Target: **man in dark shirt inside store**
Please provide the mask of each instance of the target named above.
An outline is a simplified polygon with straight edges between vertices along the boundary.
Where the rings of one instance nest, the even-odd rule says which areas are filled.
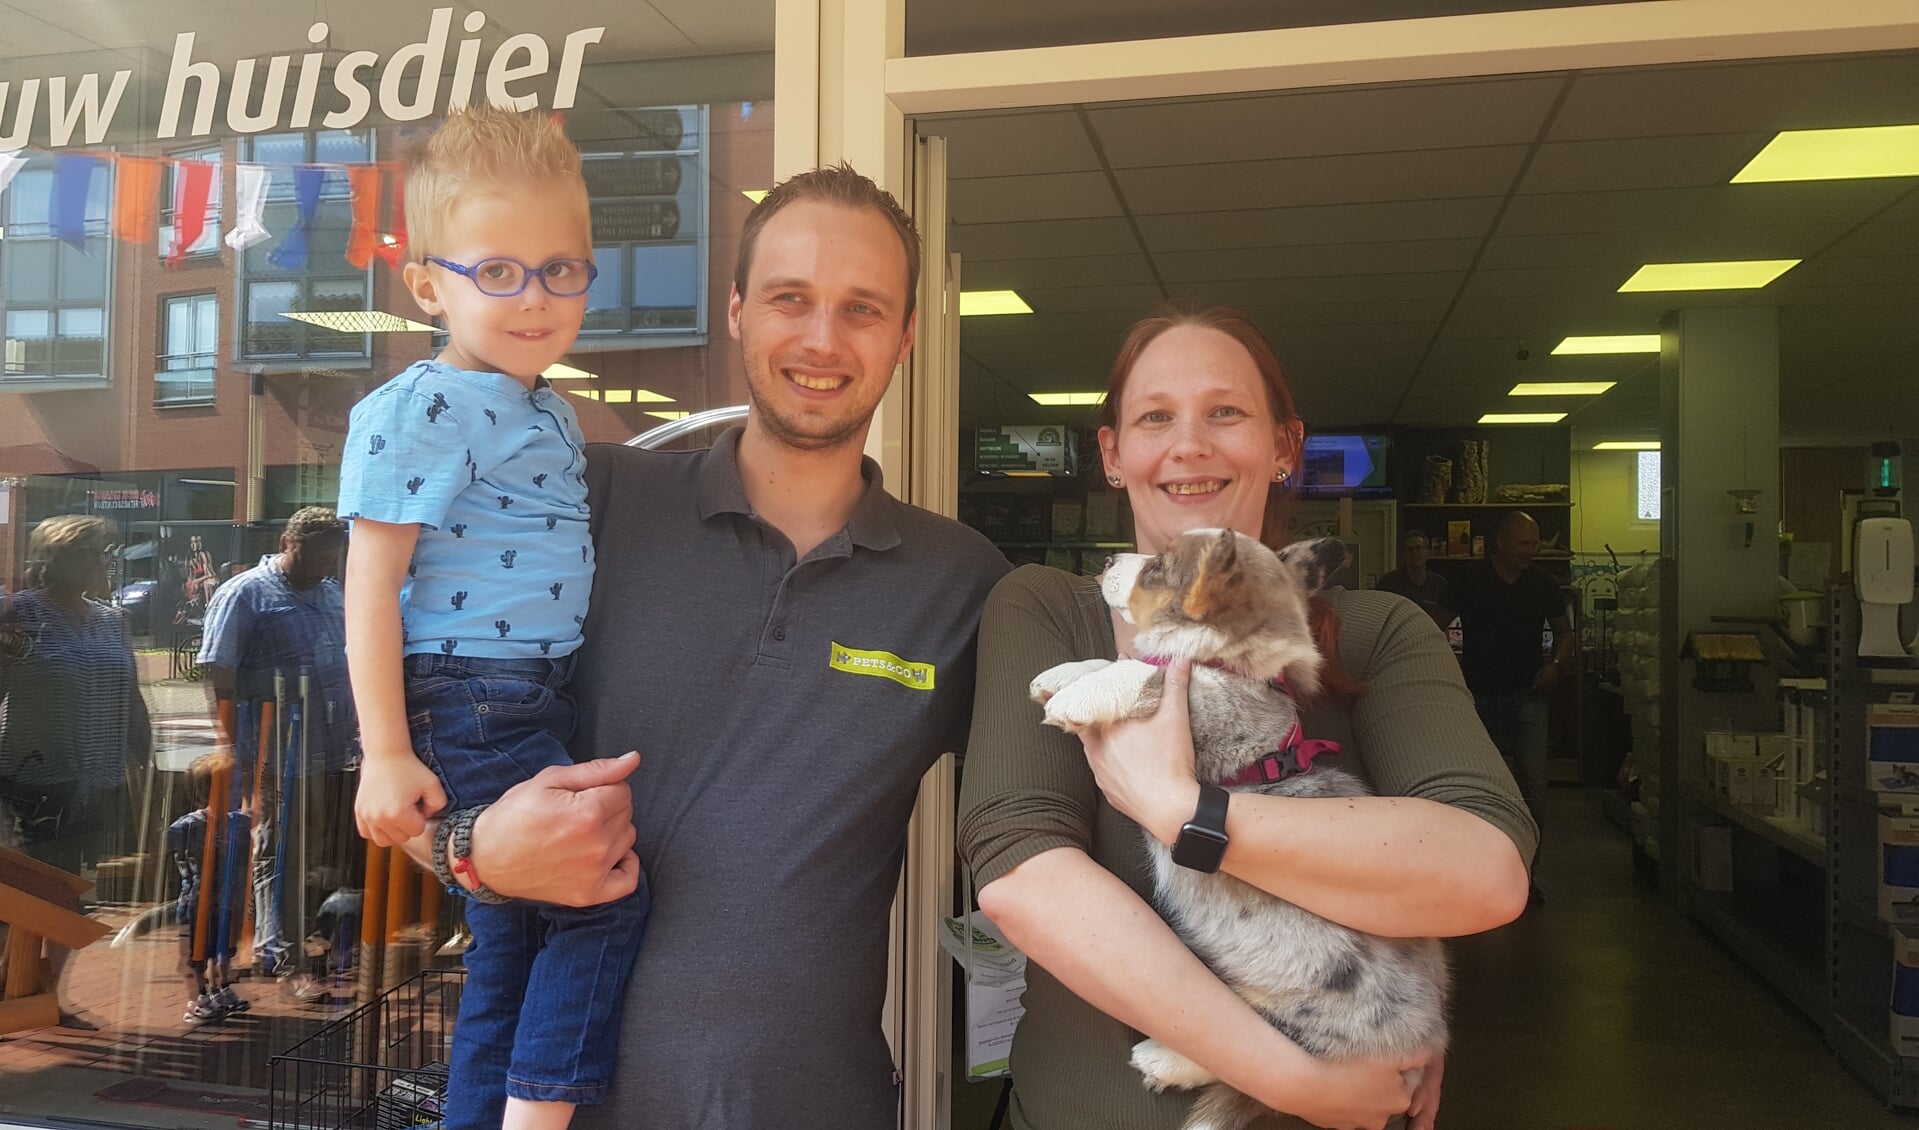
[[[1450,614],[1446,613],[1444,602],[1447,585],[1446,579],[1428,568],[1430,544],[1426,534],[1414,531],[1405,534],[1400,541],[1397,568],[1381,576],[1376,583],[1377,589],[1405,597],[1418,605],[1438,622],[1442,630],[1450,621]]]
[[[1441,624],[1456,613],[1461,624],[1463,673],[1484,726],[1510,764],[1535,821],[1543,828],[1543,802],[1547,781],[1548,733],[1548,698],[1571,665],[1576,644],[1561,587],[1553,576],[1533,563],[1539,548],[1539,528],[1532,516],[1517,510],[1508,513],[1500,524],[1490,557],[1460,570],[1446,588]],[[1553,629],[1552,655],[1548,659],[1542,640],[1542,627]]]

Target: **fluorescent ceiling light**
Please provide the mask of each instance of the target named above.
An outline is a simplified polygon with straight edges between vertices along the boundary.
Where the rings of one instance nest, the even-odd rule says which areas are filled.
[[[1032,310],[1022,297],[1012,290],[990,290],[986,291],[962,291],[960,310],[961,316],[1024,314],[1031,314]]]
[[[1784,131],[1775,136],[1746,166],[1733,176],[1732,183],[1742,183],[1919,176],[1919,124],[1872,127]]]
[[[1545,413],[1487,413],[1479,418],[1478,423],[1484,425],[1507,424],[1549,424],[1556,423],[1564,419],[1567,413],[1563,412],[1549,412]]]
[[[1797,259],[1645,264],[1618,288],[1619,293],[1698,290],[1756,289],[1765,286],[1801,261]]]
[[[1629,335],[1594,335],[1566,337],[1551,351],[1552,355],[1580,355],[1654,353],[1660,352],[1660,334]]]
[[[1589,396],[1600,395],[1611,389],[1616,382],[1608,381],[1589,382],[1536,382],[1516,384],[1509,392],[1509,396]]]
[[[741,191],[744,196],[755,205],[759,204],[768,194],[769,190],[760,189],[756,190],[750,189]]]
[[[600,392],[596,389],[567,389],[568,394],[585,399],[596,401],[600,399]]]
[[[549,367],[543,374],[549,381],[566,380],[599,379],[599,374],[582,370],[564,363],[557,363]]]
[[[383,311],[369,310],[365,311],[290,311],[281,313],[282,317],[345,333],[368,333],[435,332],[435,327],[417,322]]]
[[[687,411],[658,410],[644,412],[648,416],[670,421],[682,419],[688,417],[691,413]]]
[[[1103,404],[1105,392],[1036,392],[1029,395],[1032,400],[1039,404],[1049,406],[1093,406]]]
[[[234,487],[236,484],[234,480],[223,480],[199,478],[181,478],[176,481],[183,484],[224,487]]]
[[[1595,444],[1593,450],[1600,451],[1649,451],[1660,450],[1661,445],[1660,441],[1606,441]]]

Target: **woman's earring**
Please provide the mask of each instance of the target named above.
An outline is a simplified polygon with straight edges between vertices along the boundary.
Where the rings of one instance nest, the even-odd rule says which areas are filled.
[[[1288,472],[1282,468],[1276,471],[1274,478],[1275,484],[1282,484],[1286,482],[1289,476]]]
[[[1119,475],[1114,474],[1108,476],[1108,481],[1112,486],[1118,488],[1121,484],[1121,479]]]

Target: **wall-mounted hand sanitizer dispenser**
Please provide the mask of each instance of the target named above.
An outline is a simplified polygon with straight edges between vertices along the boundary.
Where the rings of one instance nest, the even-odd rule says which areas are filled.
[[[1908,653],[1899,631],[1900,609],[1914,598],[1914,537],[1911,521],[1901,517],[1867,517],[1858,521],[1853,562],[1856,589],[1861,605],[1861,631],[1857,655],[1863,658],[1904,658]]]

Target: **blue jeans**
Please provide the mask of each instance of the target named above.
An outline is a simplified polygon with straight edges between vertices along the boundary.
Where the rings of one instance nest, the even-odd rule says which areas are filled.
[[[1543,827],[1543,807],[1548,783],[1549,751],[1549,718],[1547,697],[1530,689],[1475,695],[1475,704],[1481,720],[1494,744],[1511,765],[1521,793],[1537,825]]]
[[[500,1126],[506,1098],[586,1104],[602,1103],[615,1062],[625,988],[646,922],[649,894],[643,878],[635,894],[601,906],[579,909],[520,901],[497,905],[469,902],[466,917],[474,940],[465,955],[467,978],[454,1031],[446,1130]],[[439,778],[447,794],[447,813],[486,804],[547,766],[572,764],[564,744],[574,728],[574,705],[562,688],[571,674],[573,659],[507,660],[417,654],[406,658],[406,706],[415,751]]]

